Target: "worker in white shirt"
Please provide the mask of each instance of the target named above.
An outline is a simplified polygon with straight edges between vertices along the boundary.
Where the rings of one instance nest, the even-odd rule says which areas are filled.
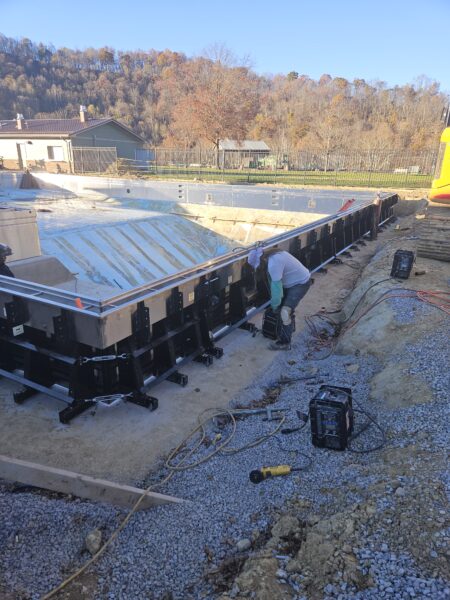
[[[275,312],[280,311],[281,320],[282,322],[279,336],[277,340],[269,345],[270,350],[289,350],[291,346],[291,341],[293,330],[293,318],[295,309],[310,288],[311,282],[310,272],[301,262],[288,252],[275,248],[264,251],[260,247],[249,252],[248,263],[256,269],[261,263],[266,267],[270,285],[271,299],[271,307]]]

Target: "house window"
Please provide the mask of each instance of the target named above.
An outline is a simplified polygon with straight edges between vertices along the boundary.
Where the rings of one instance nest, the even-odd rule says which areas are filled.
[[[48,154],[48,159],[51,160],[60,161],[64,161],[64,156],[63,147],[61,146],[47,146]]]

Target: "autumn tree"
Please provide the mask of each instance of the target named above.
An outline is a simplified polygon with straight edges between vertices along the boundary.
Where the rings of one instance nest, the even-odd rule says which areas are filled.
[[[359,77],[351,81],[326,74],[315,80],[297,71],[275,76],[258,77],[247,59],[237,60],[223,44],[211,47],[201,57],[189,58],[178,52],[151,49],[124,52],[108,47],[79,50],[36,43],[27,38],[13,39],[0,34],[0,119],[12,119],[18,111],[28,118],[63,118],[77,116],[79,104],[89,106],[89,116],[112,116],[127,124],[151,144],[182,144],[185,148],[206,143],[217,148],[220,140],[226,138],[241,140],[247,137],[266,140],[273,152],[285,153],[300,150],[320,151],[326,154],[336,151],[356,150],[368,153],[383,150],[410,150],[419,152],[436,148],[442,127],[441,114],[450,98],[439,89],[439,84],[423,76],[407,85],[389,86],[381,81],[367,81]]]
[[[228,138],[243,141],[248,129],[258,111],[258,94],[256,78],[245,66],[228,67],[219,60],[213,61],[203,58],[198,60],[190,74],[193,79],[192,91],[178,102],[173,113],[173,120],[171,130],[175,137],[189,141],[205,140],[211,143],[218,152],[220,140]]]

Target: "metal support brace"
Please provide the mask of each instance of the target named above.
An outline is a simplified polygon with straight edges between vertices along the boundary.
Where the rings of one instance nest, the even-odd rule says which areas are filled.
[[[94,363],[99,363],[112,362],[120,360],[128,360],[131,355],[124,353],[119,355],[103,355],[91,357],[79,357],[79,361],[81,365],[86,364],[91,362]]]
[[[15,403],[20,404],[21,404],[26,400],[39,393],[38,391],[32,388],[25,386],[22,390],[13,393],[13,398]]]
[[[255,337],[259,330],[257,326],[253,323],[246,321],[248,322],[242,323],[239,327],[239,329],[242,329],[248,331],[252,334],[253,337]]]
[[[224,353],[223,348],[214,346],[212,346],[206,350],[206,353],[217,359],[218,359],[222,358]]]
[[[175,383],[184,387],[188,384],[188,375],[186,374],[181,373],[178,371],[174,371],[174,372],[170,374],[167,378],[167,382],[168,381]]]
[[[212,365],[213,361],[213,356],[207,352],[203,352],[194,358],[194,361],[197,362],[201,363],[208,367]]]
[[[149,409],[153,412],[158,406],[158,399],[139,391],[136,391],[125,394],[118,393],[116,394],[104,395],[82,400],[75,401],[62,411],[59,412],[60,423],[67,424],[75,417],[92,407],[96,407],[99,405],[106,407],[111,407],[116,405],[121,402],[130,402]]]

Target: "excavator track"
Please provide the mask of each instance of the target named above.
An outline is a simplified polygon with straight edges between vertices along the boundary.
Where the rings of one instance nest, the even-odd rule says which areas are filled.
[[[430,202],[426,210],[426,215],[421,224],[418,232],[419,238],[417,248],[417,252],[418,256],[437,260],[450,262],[450,206],[442,205]]]

